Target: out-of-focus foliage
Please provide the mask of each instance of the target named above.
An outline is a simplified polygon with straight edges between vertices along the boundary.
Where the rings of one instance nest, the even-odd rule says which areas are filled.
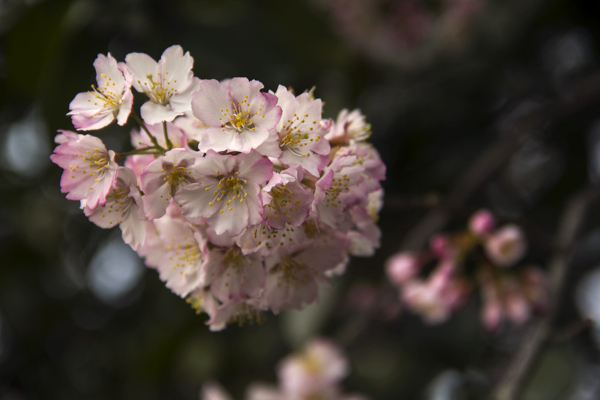
[[[211,0],[0,0],[0,399],[105,399],[109,398],[196,399],[203,381],[218,380],[238,399],[251,381],[275,382],[274,364],[316,332],[342,343],[349,357],[353,372],[344,387],[376,399],[419,398],[444,399],[450,393],[480,398],[495,380],[523,331],[512,329],[491,337],[479,327],[477,301],[442,326],[428,327],[415,317],[390,309],[369,320],[357,306],[384,277],[384,260],[397,251],[403,234],[426,212],[427,205],[406,207],[403,197],[445,195],[474,158],[520,116],[564,95],[566,88],[600,69],[600,4],[591,0],[521,1],[481,1],[476,16],[460,27],[460,34],[450,40],[440,24],[446,2],[377,1],[369,23],[385,26],[394,8],[398,18],[391,26],[403,33],[408,25],[403,9],[425,9],[433,30],[421,41],[384,48],[390,57],[378,57],[376,49],[356,45],[352,26],[341,26],[338,13],[343,1]],[[344,107],[360,107],[372,125],[372,141],[388,167],[386,203],[381,215],[382,247],[372,259],[353,259],[345,276],[323,291],[320,305],[270,318],[262,325],[210,333],[192,309],[164,287],[152,270],[146,269],[115,232],[99,230],[59,190],[60,170],[48,160],[56,129],[71,129],[67,106],[74,96],[94,83],[93,59],[107,51],[121,61],[128,52],[142,51],[156,58],[171,44],[180,44],[195,57],[194,74],[201,78],[249,77],[262,81],[269,90],[281,83],[301,91],[316,85],[318,96],[325,101],[325,118]],[[505,167],[456,216],[453,226],[463,226],[469,214],[485,205],[504,221],[520,223],[531,240],[528,261],[546,267],[557,217],[567,196],[589,179],[598,180],[600,103],[596,102],[542,132],[528,133]],[[593,329],[551,346],[527,391],[527,399],[556,398],[590,399],[598,397],[600,359]],[[571,288],[600,262],[599,212],[594,211],[578,246],[568,284]],[[107,146],[118,151],[127,149],[131,124],[124,128],[113,125],[101,134]],[[559,311],[559,324],[567,326],[580,319],[571,289]],[[587,315],[597,315],[599,304],[593,302],[592,278],[577,297]]]

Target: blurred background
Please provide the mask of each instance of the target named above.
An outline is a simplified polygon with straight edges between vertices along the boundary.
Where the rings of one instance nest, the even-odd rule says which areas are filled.
[[[515,120],[556,101],[577,102],[565,117],[523,133],[499,169],[454,211],[444,230],[464,227],[467,217],[482,206],[491,209],[503,222],[518,222],[528,234],[530,245],[527,261],[546,267],[558,218],[568,197],[579,188],[600,178],[600,96],[578,105],[578,91],[600,73],[600,3],[594,0],[323,0],[0,0],[0,399],[197,399],[202,383],[216,379],[240,400],[250,381],[276,382],[276,362],[315,335],[329,336],[345,347],[353,372],[345,382],[347,390],[368,394],[373,399],[421,399],[444,400],[482,398],[499,376],[527,327],[512,327],[492,336],[480,327],[477,299],[443,325],[431,327],[395,306],[394,292],[382,312],[367,318],[359,308],[374,291],[385,291],[383,261],[397,250],[415,224],[450,191],[475,158],[507,135]],[[372,125],[372,140],[387,165],[386,204],[381,214],[382,246],[372,259],[352,259],[347,273],[322,291],[320,305],[268,318],[262,326],[230,327],[221,333],[211,333],[189,305],[170,292],[121,239],[119,231],[102,230],[88,221],[75,202],[66,200],[58,187],[62,170],[49,161],[56,129],[72,129],[67,107],[74,96],[96,82],[92,64],[98,53],[110,53],[120,61],[130,52],[145,52],[157,60],[166,47],[180,43],[195,58],[194,73],[201,78],[247,77],[262,81],[267,89],[290,85],[299,93],[316,85],[316,95],[325,101],[325,117],[335,117],[341,108],[360,108]],[[525,392],[525,399],[600,399],[600,329],[593,324],[547,347]],[[594,206],[577,244],[556,325],[568,327],[586,318],[600,319],[600,210]],[[101,133],[106,146],[120,152],[128,149],[131,124],[123,128],[114,124]]]

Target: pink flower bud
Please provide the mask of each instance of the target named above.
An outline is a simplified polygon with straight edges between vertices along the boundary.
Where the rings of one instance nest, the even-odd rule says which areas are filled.
[[[483,209],[473,214],[469,221],[469,228],[472,232],[478,236],[486,236],[492,233],[495,227],[496,222],[494,216],[487,210]]]
[[[485,303],[483,307],[481,316],[482,322],[485,328],[489,331],[494,332],[498,330],[502,321],[503,315],[502,306],[501,302],[497,299],[491,299]]]
[[[449,236],[442,234],[437,234],[432,236],[429,243],[431,251],[438,257],[442,259],[451,258],[455,256],[456,250],[452,247]]]
[[[520,325],[526,322],[529,318],[531,313],[531,309],[529,304],[527,300],[523,294],[515,291],[506,295],[505,302],[507,317],[511,320],[516,324]]]
[[[498,265],[507,267],[513,265],[525,255],[527,245],[524,235],[520,228],[515,225],[506,225],[490,236],[485,244],[486,252],[491,261]]]
[[[394,284],[399,286],[405,283],[416,275],[421,265],[420,264],[417,256],[409,252],[401,252],[389,258],[386,264],[386,270],[389,280]]]

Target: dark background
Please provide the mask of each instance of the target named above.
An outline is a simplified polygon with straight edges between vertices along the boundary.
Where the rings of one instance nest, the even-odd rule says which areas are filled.
[[[366,318],[349,305],[348,294],[383,280],[383,261],[397,250],[410,227],[417,223],[437,197],[443,199],[476,156],[501,138],[517,117],[554,102],[578,97],[571,88],[600,72],[600,3],[593,0],[481,0],[472,14],[452,14],[444,1],[414,1],[428,15],[425,22],[398,1],[363,1],[363,11],[352,14],[354,1],[328,0],[153,0],[0,0],[0,399],[196,399],[202,383],[216,379],[241,400],[246,386],[256,380],[276,383],[275,363],[314,334],[338,339],[351,358],[352,372],[344,387],[377,399],[480,399],[500,375],[525,328],[512,326],[493,336],[479,325],[477,297],[445,324],[431,328],[406,312],[394,318]],[[325,117],[335,117],[341,108],[361,108],[374,128],[372,140],[387,165],[386,204],[381,215],[382,247],[372,259],[352,259],[347,273],[323,290],[320,306],[272,317],[262,326],[233,327],[213,334],[187,304],[170,292],[121,240],[119,232],[101,230],[84,218],[76,202],[67,201],[59,188],[60,169],[49,161],[56,129],[72,129],[67,107],[74,96],[96,82],[92,64],[98,53],[109,52],[121,62],[129,52],[145,52],[158,60],[165,47],[181,44],[195,58],[194,73],[202,79],[244,76],[262,81],[267,89],[290,85],[299,92],[316,85],[316,95],[325,101]],[[522,223],[531,241],[527,261],[546,267],[559,214],[570,194],[600,176],[600,101],[592,99],[559,121],[525,133],[501,170],[456,211],[446,230],[462,228],[469,214],[481,207],[491,208],[501,220]],[[565,340],[552,343],[544,353],[526,393],[526,399],[592,399],[600,397],[600,358],[595,346],[596,328],[591,326]],[[577,291],[579,281],[587,281],[600,256],[600,213],[595,205],[585,225],[568,280],[569,289],[560,308],[558,324],[567,327],[581,319],[574,298],[587,298],[598,316],[600,303]],[[132,121],[124,129],[113,124],[98,135],[115,151],[127,149]]]

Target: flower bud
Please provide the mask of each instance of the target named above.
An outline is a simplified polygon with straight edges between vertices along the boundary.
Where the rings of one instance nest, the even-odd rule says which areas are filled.
[[[513,265],[521,259],[525,255],[527,244],[523,232],[517,225],[508,225],[503,227],[490,236],[485,244],[485,248],[487,255],[491,261],[500,266],[508,267]]]
[[[496,223],[494,216],[488,210],[482,209],[473,214],[469,221],[469,228],[475,235],[485,237],[492,233]]]
[[[420,264],[417,256],[410,252],[401,252],[391,257],[386,264],[386,270],[389,280],[395,285],[399,286],[411,279],[416,275],[421,265]]]

